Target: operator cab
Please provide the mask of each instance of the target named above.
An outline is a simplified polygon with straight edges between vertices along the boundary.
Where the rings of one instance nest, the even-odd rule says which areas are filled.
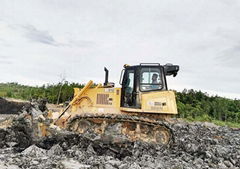
[[[121,81],[122,88],[121,103],[121,107],[125,107],[136,108],[140,109],[141,107],[141,94],[143,93],[161,91],[165,91],[167,90],[167,86],[166,75],[171,75],[176,76],[179,69],[178,65],[167,64],[163,66],[157,63],[141,63],[143,64],[133,66],[125,65],[124,64],[124,68],[122,72]]]

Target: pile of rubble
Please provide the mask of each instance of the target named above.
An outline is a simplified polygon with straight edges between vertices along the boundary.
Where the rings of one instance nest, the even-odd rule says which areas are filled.
[[[27,110],[30,109],[31,105],[29,102],[19,101],[15,101],[7,100],[3,98],[0,97],[0,114],[17,114],[22,113],[23,110]]]
[[[133,168],[137,169],[142,168],[162,169],[166,168],[175,169],[181,169],[185,168],[189,169],[196,168],[213,168],[217,169],[221,168],[230,168],[234,169],[240,168],[240,131],[225,127],[218,127],[211,124],[197,123],[182,123],[184,122],[172,125],[175,132],[175,141],[170,147],[158,146],[145,143],[137,142],[129,144],[124,147],[119,147],[115,145],[105,144],[98,141],[95,141],[84,135],[77,135],[67,132],[52,136],[36,142],[22,151],[16,151],[16,147],[22,144],[14,144],[11,142],[7,142],[4,148],[0,149],[0,168],[35,168],[39,169],[46,168],[72,169],[77,168],[106,168],[113,169],[117,168],[124,169]]]
[[[230,168],[235,169],[240,168],[240,130],[224,127],[216,126],[210,123],[190,123],[179,121],[171,125],[174,135],[175,140],[171,145],[167,146],[156,145],[139,142],[129,143],[121,146],[101,141],[98,135],[87,133],[83,135],[77,135],[73,133],[65,131],[59,132],[54,135],[37,140],[33,138],[31,127],[31,123],[20,115],[14,122],[12,127],[0,131],[0,169],[17,169],[21,168],[28,169],[50,169],[54,168],[61,169],[82,169],[86,168],[97,169],[130,169],[137,169],[144,168],[153,169],[157,168],[162,169],[172,169],[213,168],[217,169],[221,168]],[[36,109],[31,110],[36,112]]]
[[[21,151],[33,144],[38,138],[35,135],[36,130],[33,130],[36,128],[37,118],[39,115],[44,114],[42,110],[46,110],[46,103],[41,101],[39,103],[35,102],[34,103],[19,101],[11,101],[1,98],[0,99],[0,110],[4,110],[0,112],[0,148],[12,147],[14,150]],[[34,122],[35,119],[35,124]]]

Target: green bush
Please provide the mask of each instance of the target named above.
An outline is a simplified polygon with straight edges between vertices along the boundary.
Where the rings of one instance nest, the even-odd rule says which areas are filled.
[[[240,100],[234,99],[229,99],[217,96],[210,96],[206,93],[200,91],[190,90],[185,89],[181,92],[176,92],[176,98],[179,115],[178,113],[177,117],[184,118],[190,121],[194,121],[195,120],[200,121],[204,121],[215,122],[220,124],[225,125],[225,124],[238,126],[240,123]],[[52,84],[48,84],[41,86],[36,86],[36,87],[21,85],[17,83],[0,83],[0,97],[9,97],[27,100],[45,98],[47,99],[49,103],[57,103],[59,94],[59,103],[71,100],[74,92],[73,88],[77,87],[82,89],[84,86],[83,84],[75,83],[70,83],[66,81],[64,83]]]

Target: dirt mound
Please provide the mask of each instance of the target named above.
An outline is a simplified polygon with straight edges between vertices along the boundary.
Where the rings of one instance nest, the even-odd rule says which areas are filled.
[[[0,97],[0,114],[20,114],[25,111],[28,112],[29,112],[33,109],[31,108],[36,108],[43,112],[47,110],[46,103],[47,105],[47,100],[43,99],[40,99],[36,101],[32,102],[24,101],[8,100]]]
[[[144,168],[153,169],[157,168],[162,169],[190,169],[194,168],[199,169],[209,169],[207,168],[220,169],[229,168],[236,169],[240,168],[240,130],[236,130],[228,127],[221,127],[208,123],[189,123],[181,121],[176,121],[170,125],[174,134],[174,142],[168,146],[164,146],[139,142],[124,142],[124,144],[114,144],[101,139],[99,135],[90,133],[86,133],[82,135],[78,135],[68,131],[55,131],[55,134],[40,139],[35,137],[34,125],[33,120],[37,120],[38,115],[42,113],[38,104],[30,106],[29,112],[25,111],[12,120],[12,126],[4,129],[0,129],[0,168],[32,168],[36,169],[49,168],[56,168],[60,169],[73,168],[87,168],[96,169],[100,168],[121,169],[126,169],[130,168],[137,169]],[[33,117],[32,119],[26,118],[29,114]]]
[[[13,119],[11,127],[6,128],[4,129],[0,129],[0,148],[7,148],[11,147],[15,149],[14,150],[18,151],[22,151],[23,150],[32,144],[33,136],[32,138],[33,130],[31,123],[28,119],[23,116],[21,116],[14,119]]]
[[[5,99],[0,97],[0,114],[19,114],[23,112],[23,110],[29,110],[31,108],[31,104],[28,102],[21,102],[9,101]]]
[[[72,168],[79,168],[80,165],[83,168],[109,168],[113,169],[118,168],[122,169],[133,168],[147,168],[152,169],[156,168],[163,169],[167,168],[171,169],[214,168],[230,168],[235,169],[240,168],[240,135],[238,130],[234,130],[226,127],[220,127],[203,123],[189,123],[179,122],[172,125],[175,135],[175,142],[170,146],[163,146],[150,144],[139,142],[130,143],[120,146],[101,141],[100,140],[98,135],[93,135],[88,133],[83,135],[78,135],[65,131],[59,132],[58,134],[47,137],[31,143],[33,144],[21,153],[15,153],[11,152],[5,153],[0,153],[0,161],[2,156],[4,157],[3,161],[8,165],[15,165],[21,168]],[[13,160],[10,162],[5,160],[11,157]],[[20,146],[20,144],[16,144],[15,147]]]
[[[1,110],[0,113],[0,148],[8,148],[10,147],[19,152],[25,149],[29,146],[33,144],[38,138],[39,137],[36,137],[38,130],[38,117],[44,112],[40,110],[46,110],[46,102],[44,102],[40,101],[39,103],[35,102],[36,103],[24,102],[12,101],[1,98],[0,99]]]

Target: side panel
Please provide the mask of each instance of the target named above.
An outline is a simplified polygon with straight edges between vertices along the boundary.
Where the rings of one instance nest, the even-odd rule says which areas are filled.
[[[89,96],[90,94],[92,99],[93,97],[93,106],[100,107],[110,107],[119,108],[120,106],[121,89],[119,88],[98,88],[100,89],[95,89],[89,90]]]
[[[91,88],[87,90],[86,90],[76,102],[76,103],[72,105],[72,112],[76,112],[77,114],[82,113],[104,113],[115,112],[119,111],[121,94],[121,88]],[[81,90],[75,89],[75,91],[74,95],[76,96],[78,92],[82,91]]]
[[[173,91],[161,91],[157,92],[154,92],[144,93],[141,95],[142,101],[142,110],[143,112],[156,113],[173,114],[177,114],[177,108],[176,104],[175,95]]]

